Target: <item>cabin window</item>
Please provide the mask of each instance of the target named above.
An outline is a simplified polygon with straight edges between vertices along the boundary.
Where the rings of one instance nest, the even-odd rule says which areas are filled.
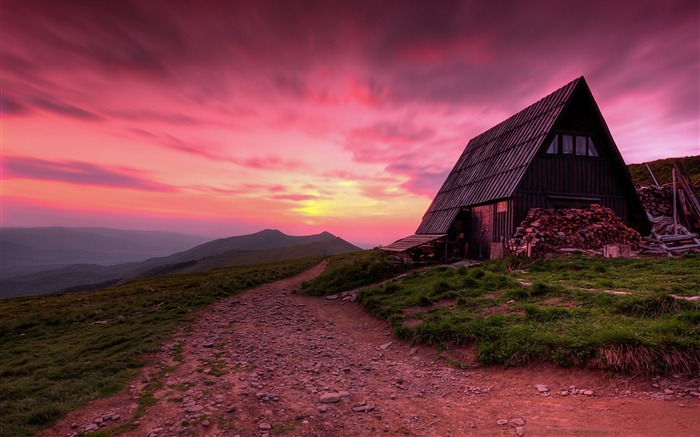
[[[573,154],[574,137],[571,135],[562,135],[562,153],[565,154]]]
[[[563,134],[559,134],[554,136],[546,151],[546,153],[551,155],[560,154],[595,157],[599,156],[597,149],[593,142],[592,138],[586,136]]]
[[[599,156],[597,151],[594,145],[592,138],[588,137],[588,156],[592,156],[595,157]]]
[[[506,201],[499,201],[497,204],[497,212],[500,213],[507,212],[508,210],[508,202]]]

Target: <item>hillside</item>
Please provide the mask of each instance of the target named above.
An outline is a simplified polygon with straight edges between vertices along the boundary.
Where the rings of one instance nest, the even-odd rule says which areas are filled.
[[[356,251],[360,249],[327,232],[306,236],[289,236],[277,230],[264,230],[254,234],[219,239],[199,245],[187,250],[163,257],[150,258],[144,261],[105,266],[94,264],[78,264],[15,275],[7,275],[0,280],[3,298],[43,294],[58,291],[72,291],[98,288],[139,278],[147,278],[169,274],[189,272],[203,272],[214,268],[265,263],[311,256],[327,256],[342,253]]]
[[[162,266],[151,271],[140,274],[139,278],[153,277],[156,272],[161,271],[157,274],[191,273],[206,272],[218,268],[260,264],[306,257],[327,257],[333,255],[359,251],[361,249],[338,237],[334,237],[326,240],[288,246],[256,250],[231,250],[195,261],[183,261],[173,265]]]
[[[0,277],[8,277],[72,265],[85,263],[103,265],[113,265],[131,262],[143,261],[149,258],[163,256],[182,251],[207,241],[204,237],[169,232],[121,230],[106,228],[33,227],[35,228],[0,228]]]
[[[200,259],[217,255],[230,251],[258,250],[293,246],[302,245],[317,242],[321,242],[333,240],[337,237],[327,232],[305,236],[293,236],[287,235],[278,230],[273,230],[267,229],[253,234],[224,238],[211,241],[192,248],[188,250],[155,260],[149,260],[161,264],[185,262]]]
[[[682,171],[687,170],[692,184],[696,186],[700,186],[700,155],[677,158],[669,158],[653,161],[648,163],[654,174],[660,184],[668,183],[672,183],[672,170],[674,159],[683,163],[679,165]],[[630,164],[628,166],[634,185],[652,185],[653,181],[644,163],[639,164]]]

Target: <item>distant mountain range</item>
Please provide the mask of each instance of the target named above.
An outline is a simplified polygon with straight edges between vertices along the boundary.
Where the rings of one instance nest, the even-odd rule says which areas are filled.
[[[254,234],[218,239],[194,246],[187,242],[201,243],[202,238],[170,233],[128,231],[100,228],[4,228],[0,232],[0,295],[5,298],[54,292],[100,288],[134,279],[189,272],[201,272],[221,267],[264,263],[308,256],[327,256],[361,249],[327,232],[306,236],[289,236],[277,230],[264,230]],[[165,256],[152,257],[155,251],[158,255],[172,247],[178,247],[181,251]],[[133,262],[114,263],[119,260],[132,260]],[[189,249],[181,250],[188,244]]]
[[[32,227],[34,228],[0,228],[0,277],[22,273],[28,273],[82,263],[105,265],[112,265],[129,262],[141,261],[154,257],[163,256],[182,251],[207,241],[208,238],[168,232],[148,231],[134,231],[103,228]]]

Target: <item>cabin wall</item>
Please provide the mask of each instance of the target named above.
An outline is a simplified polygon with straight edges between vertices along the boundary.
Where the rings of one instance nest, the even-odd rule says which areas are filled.
[[[515,211],[513,199],[507,199],[495,203],[493,212],[494,216],[494,226],[492,238],[492,243],[502,243],[512,237],[516,224],[514,221]]]
[[[579,157],[568,155],[554,155],[550,156],[541,156],[535,159],[522,181],[520,188],[515,196],[516,202],[515,222],[519,223],[525,216],[530,208],[565,208],[584,207],[593,203],[598,203],[615,211],[626,223],[630,223],[630,217],[625,190],[615,174],[615,170],[609,160],[599,158]]]

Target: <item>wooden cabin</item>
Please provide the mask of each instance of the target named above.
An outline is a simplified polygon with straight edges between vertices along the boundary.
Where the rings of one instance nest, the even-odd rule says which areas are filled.
[[[383,249],[396,252],[411,251],[406,241],[415,241],[440,247],[434,251],[446,258],[463,257],[486,259],[499,256],[502,242],[510,239],[530,208],[577,208],[596,203],[612,209],[629,226],[644,234],[649,232],[650,224],[637,195],[626,166],[584,78],[580,77],[490,129],[470,140],[425,214],[415,235],[398,241]]]

